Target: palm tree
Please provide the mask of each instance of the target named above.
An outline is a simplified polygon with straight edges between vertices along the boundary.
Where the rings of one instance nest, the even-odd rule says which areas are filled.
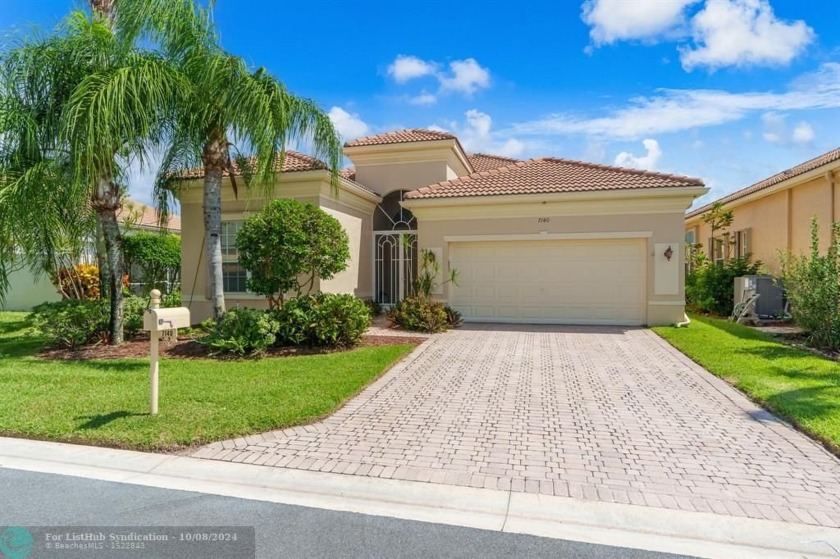
[[[209,15],[190,0],[156,0],[165,4],[158,13],[174,10],[182,14],[180,18],[165,16],[158,20],[146,20],[146,24],[155,29],[164,51],[179,67],[191,84],[190,96],[179,109],[177,121],[156,182],[156,195],[161,215],[166,215],[175,185],[174,180],[179,170],[199,166],[204,168],[204,204],[205,248],[214,316],[218,319],[225,311],[222,274],[221,229],[221,196],[223,174],[232,169],[234,159],[243,170],[245,182],[268,191],[273,186],[276,171],[280,166],[287,141],[302,140],[310,143],[314,156],[325,159],[332,171],[333,187],[337,189],[339,167],[342,155],[341,143],[330,119],[314,102],[291,95],[278,80],[264,69],[251,70],[242,59],[222,50],[211,27],[199,23],[210,21]],[[127,16],[128,26],[138,19]],[[235,194],[239,190],[231,172]],[[197,15],[183,16],[192,8]]]
[[[44,39],[29,41],[3,54],[1,91],[3,115],[0,121],[0,210],[13,219],[3,220],[1,237],[15,238],[15,229],[29,225],[17,207],[38,202],[39,196],[51,190],[66,194],[67,208],[95,214],[105,240],[111,310],[110,343],[122,343],[122,272],[119,229],[116,214],[122,204],[124,171],[132,159],[147,162],[150,148],[172,134],[168,128],[174,108],[181,104],[189,86],[176,67],[159,54],[140,50],[114,32],[112,14],[94,12],[92,17],[79,10],[71,13],[58,32]]]

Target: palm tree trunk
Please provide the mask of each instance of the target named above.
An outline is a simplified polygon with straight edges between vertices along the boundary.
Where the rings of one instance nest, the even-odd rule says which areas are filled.
[[[221,185],[223,172],[228,160],[228,148],[226,139],[220,133],[213,133],[203,150],[203,160],[205,173],[204,182],[203,201],[204,223],[206,239],[206,258],[209,272],[210,290],[214,318],[219,319],[225,312],[225,301],[223,287],[223,276],[221,242]]]
[[[123,317],[122,272],[120,237],[119,226],[116,215],[121,203],[119,188],[110,177],[100,177],[96,189],[92,203],[102,229],[106,252],[106,262],[108,270],[108,290],[110,301],[109,339],[111,345],[120,345],[123,341]]]
[[[109,277],[106,246],[101,221],[97,221],[96,233],[96,237],[94,246],[96,259],[99,273],[99,298],[104,298],[108,296],[107,287],[109,284]]]

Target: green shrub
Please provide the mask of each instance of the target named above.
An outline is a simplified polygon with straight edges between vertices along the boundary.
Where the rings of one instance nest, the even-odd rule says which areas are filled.
[[[752,262],[748,258],[732,258],[720,263],[709,262],[692,270],[687,276],[685,289],[687,303],[696,310],[712,313],[722,316],[729,316],[732,312],[734,304],[734,278],[741,276],[757,274],[762,266],[760,261]]]
[[[275,343],[278,326],[277,322],[267,313],[261,310],[246,308],[228,310],[215,324],[209,334],[198,341],[214,350],[214,353],[233,353],[239,355],[259,355]]]
[[[272,315],[279,325],[277,343],[281,345],[305,345],[335,347],[349,347],[355,345],[370,325],[371,317],[368,305],[362,300],[351,295],[339,294],[316,293],[295,298],[289,300],[281,307],[272,311]]]
[[[124,333],[127,338],[136,336],[143,328],[143,316],[148,306],[148,301],[146,298],[133,295],[124,297],[123,315],[124,313]]]
[[[371,299],[366,299],[364,300],[372,319],[382,313],[383,309],[381,304]]]
[[[452,328],[459,327],[463,322],[462,316],[460,312],[447,305],[444,308],[447,315],[447,321],[448,325]]]
[[[449,317],[444,304],[421,296],[413,296],[404,299],[393,306],[389,313],[389,320],[407,330],[434,333],[445,331],[449,328]]]
[[[163,295],[161,301],[161,306],[166,308],[181,307],[182,305],[182,294],[179,288],[172,291]]]
[[[813,218],[811,228],[811,249],[809,254],[795,255],[788,253],[782,255],[782,276],[794,321],[808,333],[811,343],[818,347],[835,350],[840,349],[840,222],[833,225],[830,245],[825,255],[820,255],[819,244],[819,234],[817,220]]]
[[[87,300],[70,299],[52,303],[44,303],[34,307],[30,319],[38,332],[48,338],[51,343],[67,348],[74,349],[81,345],[92,343],[99,343],[107,340],[109,329],[109,302],[105,300]]]

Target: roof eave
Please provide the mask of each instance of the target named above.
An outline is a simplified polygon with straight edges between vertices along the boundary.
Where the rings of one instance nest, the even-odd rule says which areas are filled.
[[[760,189],[753,192],[736,198],[723,203],[723,207],[727,209],[732,209],[751,202],[787,189],[792,188],[801,183],[810,181],[823,175],[828,172],[834,172],[840,168],[840,159],[827,163],[804,173],[794,175],[775,184]],[[687,213],[686,218],[686,223],[693,223],[702,218],[702,215],[708,211],[714,203],[730,196],[736,195],[739,191],[715,200]],[[753,187],[751,185],[741,190],[746,190]]]
[[[707,193],[710,188],[703,186],[681,186],[675,187],[640,188],[634,189],[627,188],[621,189],[565,192],[539,193],[471,195],[434,197],[430,198],[405,198],[403,205],[409,208],[422,206],[471,205],[515,203],[529,203],[543,201],[556,201],[586,199],[614,199],[684,197],[693,200]]]

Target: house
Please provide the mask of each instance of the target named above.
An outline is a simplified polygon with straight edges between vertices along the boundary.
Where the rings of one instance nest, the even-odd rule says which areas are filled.
[[[351,255],[349,269],[315,286],[322,291],[350,293],[391,306],[410,293],[420,249],[435,252],[446,274],[452,268],[459,272],[458,284],[443,284],[435,295],[462,312],[467,321],[633,325],[673,323],[684,319],[683,215],[694,199],[708,191],[699,179],[555,158],[540,158],[523,161],[483,154],[468,154],[454,135],[438,131],[410,129],[361,138],[345,143],[345,154],[355,165],[341,172],[337,197],[331,192],[329,171],[322,162],[303,154],[288,151],[272,191],[235,196],[228,177],[224,177],[222,196],[222,243],[226,305],[264,307],[264,299],[246,291],[247,272],[238,264],[234,238],[242,222],[272,197],[286,197],[312,202],[337,218],[349,234]],[[183,173],[179,196],[182,213],[182,297],[197,322],[211,315],[203,239],[202,168]]]
[[[702,217],[712,206],[713,202],[688,212],[685,221],[685,241],[689,244],[701,244],[706,255],[713,254],[718,261],[727,257],[751,255],[754,260],[760,260],[772,275],[780,273],[780,253],[788,250],[797,253],[809,251],[811,241],[811,219],[816,216],[820,227],[820,245],[824,251],[829,245],[831,224],[840,220],[840,197],[837,184],[840,179],[840,147],[718,199],[725,209],[733,211],[732,225],[728,229],[728,244],[722,233],[713,239],[708,225]]]
[[[34,274],[28,267],[23,267],[9,274],[9,289],[2,304],[0,304],[0,310],[12,310],[23,311],[45,302],[53,302],[61,300],[61,296],[45,274]],[[133,231],[160,231],[158,214],[154,208],[128,198],[116,215],[123,233],[129,234]],[[88,264],[96,264],[96,251],[92,242],[78,257],[79,263]],[[167,220],[167,230],[179,234],[181,229],[180,217],[172,214]]]

